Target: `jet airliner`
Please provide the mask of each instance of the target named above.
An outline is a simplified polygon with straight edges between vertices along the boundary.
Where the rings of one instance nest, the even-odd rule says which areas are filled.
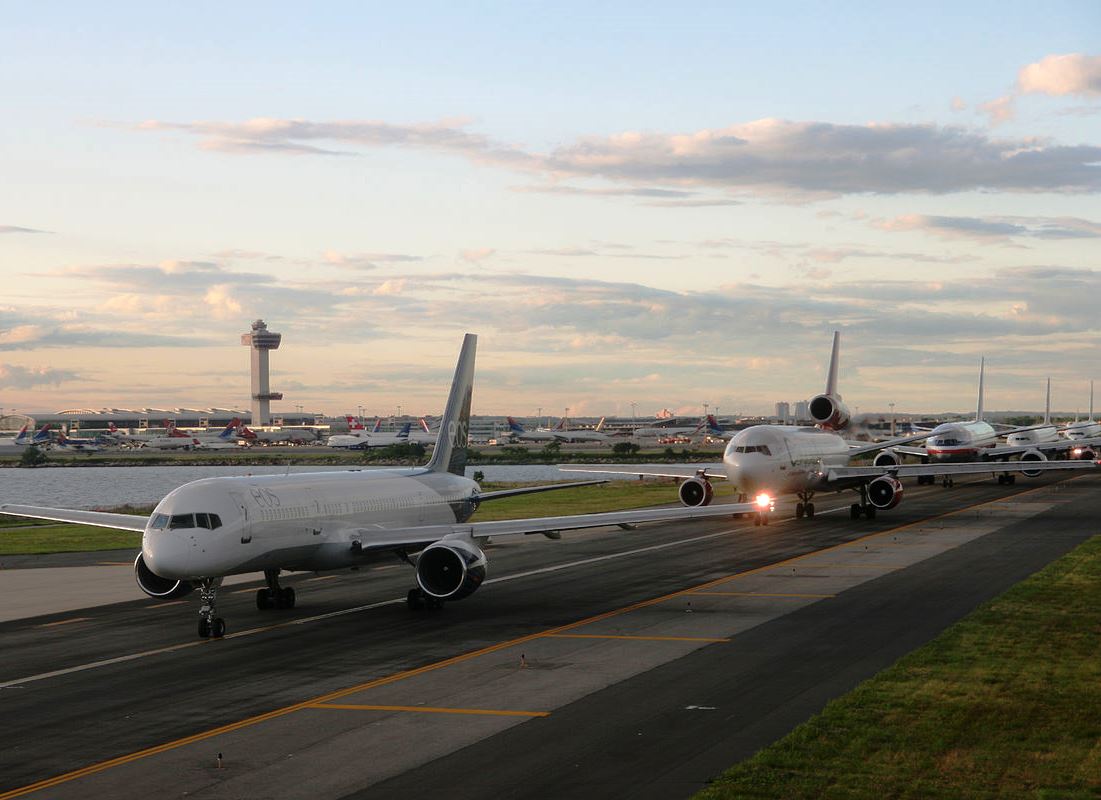
[[[217,590],[226,575],[263,571],[268,585],[255,594],[258,609],[294,607],[294,588],[279,586],[281,570],[331,570],[359,566],[389,553],[412,565],[416,584],[407,594],[408,607],[417,609],[467,597],[478,589],[487,575],[487,557],[481,546],[486,538],[542,533],[553,539],[566,530],[704,517],[721,517],[756,511],[767,516],[771,500],[690,508],[661,508],[487,522],[470,521],[480,504],[502,498],[597,482],[593,481],[483,492],[476,481],[464,478],[477,336],[466,334],[432,456],[426,466],[412,469],[356,470],[280,475],[207,478],[187,483],[165,496],[148,517],[0,503],[0,513],[142,532],[142,549],[135,561],[136,581],[144,593],[157,598],[176,598],[197,589],[201,600],[198,630],[200,637],[223,637],[227,625],[216,609]]]

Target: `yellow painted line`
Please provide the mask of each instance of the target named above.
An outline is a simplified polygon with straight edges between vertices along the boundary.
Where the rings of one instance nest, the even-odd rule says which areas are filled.
[[[0,800],[10,800],[155,755],[284,716],[317,704],[322,704],[364,691],[436,671],[542,638],[562,633],[600,621],[666,602],[672,599],[797,562],[811,556],[837,550],[944,518],[1054,487],[1059,484],[1049,484],[909,523],[778,562],[722,577],[691,587],[553,628],[502,642],[412,669],[406,670],[247,718],[212,729],[90,765],[0,794]],[[206,640],[203,644],[209,644],[214,640]]]
[[[258,588],[265,588],[263,587],[254,587],[253,588],[243,589],[237,590],[231,593],[235,595],[238,594],[254,594]]]
[[[36,627],[42,628],[46,628],[60,626],[89,620],[89,617],[78,617],[76,618],[72,618],[39,625]]]
[[[898,569],[894,566],[885,564],[854,564],[829,562],[825,563],[802,564],[803,568],[828,568],[832,567],[836,568],[871,569]]]
[[[540,711],[530,711],[452,708],[417,706],[341,704],[319,703],[307,706],[308,708],[321,709],[402,712],[495,716],[536,717],[545,717],[550,716],[550,712]]]
[[[98,565],[103,566],[132,566],[132,562],[98,562]]]
[[[543,638],[578,639],[614,640],[657,641],[700,642],[730,642],[729,638],[686,637],[666,636],[607,635],[593,634],[576,634],[565,633],[561,634],[548,634]]]
[[[319,581],[330,580],[334,579],[338,577],[337,575],[324,575],[322,576],[318,576],[307,579],[303,582],[314,582]]]
[[[745,597],[780,598],[807,598],[815,599],[834,598],[836,594],[790,593],[739,592],[715,591],[689,592],[689,594],[696,596]]]
[[[180,600],[173,601],[169,601],[151,605],[146,607],[151,608],[159,608],[178,605],[186,603],[188,601]]]

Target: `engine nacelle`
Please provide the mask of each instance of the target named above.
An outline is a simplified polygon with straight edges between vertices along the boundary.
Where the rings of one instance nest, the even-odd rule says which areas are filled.
[[[1082,447],[1075,447],[1070,450],[1069,457],[1072,460],[1096,460],[1097,456],[1095,450],[1089,446],[1084,446]]]
[[[678,491],[680,501],[684,506],[693,507],[710,505],[713,497],[713,488],[710,482],[703,478],[695,477],[687,479],[680,484]]]
[[[896,478],[889,475],[883,475],[870,482],[867,487],[868,500],[876,509],[887,510],[896,507],[901,501],[903,494],[903,484]]]
[[[839,395],[823,394],[815,397],[809,402],[809,413],[817,425],[823,429],[830,430],[839,430],[847,427],[850,420],[850,413]]]
[[[878,452],[873,461],[873,465],[877,467],[891,467],[898,466],[901,462],[901,456],[896,450],[889,449]]]
[[[420,553],[416,563],[416,579],[420,588],[426,595],[439,600],[457,600],[465,598],[477,590],[486,578],[487,559],[484,552],[472,542],[459,539],[449,539],[432,543]]]
[[[1034,449],[1025,452],[1020,458],[1020,462],[1046,462],[1049,458],[1041,451]],[[1022,474],[1028,477],[1036,477],[1040,475],[1042,471],[1038,470],[1033,470],[1021,469]]]
[[[162,577],[152,572],[144,562],[143,555],[139,553],[134,563],[135,579],[140,589],[149,596],[157,598],[177,598],[185,596],[193,591],[194,585],[188,581],[176,580]]]

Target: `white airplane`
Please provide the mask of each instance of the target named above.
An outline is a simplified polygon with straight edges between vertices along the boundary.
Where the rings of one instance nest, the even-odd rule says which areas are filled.
[[[425,417],[421,417],[418,421],[418,427],[411,428],[408,438],[409,442],[429,445],[434,444],[438,436],[438,431],[433,431],[429,422]]]
[[[1087,439],[1101,436],[1101,423],[1094,421],[1093,417],[1094,411],[1094,386],[1092,380],[1090,386],[1089,417],[1084,421],[1076,421],[1068,425],[1064,430],[1064,435],[1067,439],[1074,440]]]
[[[64,430],[59,430],[55,446],[61,449],[82,452],[97,452],[103,449],[103,445],[94,439],[84,438],[69,438],[66,434]]]
[[[523,425],[510,416],[506,418],[508,425],[507,437],[511,439],[522,441],[544,442],[561,441],[563,437],[559,436],[555,431],[541,430],[543,429],[529,430],[525,429]]]
[[[593,429],[569,429],[567,420],[563,418],[553,431],[561,440],[576,442],[607,442],[610,436],[603,432],[605,424],[605,416],[601,418]]]
[[[226,623],[216,612],[216,591],[226,575],[263,571],[269,587],[256,592],[257,608],[294,607],[295,590],[278,584],[280,570],[320,571],[355,567],[384,556],[396,556],[414,566],[416,585],[406,597],[411,610],[467,597],[479,588],[487,575],[487,558],[480,545],[487,538],[542,533],[557,540],[560,531],[677,519],[726,516],[754,511],[767,515],[771,500],[696,508],[661,508],[488,522],[469,521],[481,502],[598,481],[482,492],[477,482],[464,478],[477,336],[466,334],[432,457],[425,467],[396,470],[360,470],[202,479],[182,485],[163,498],[148,518],[111,513],[0,504],[0,513],[143,532],[142,549],[135,562],[136,581],[144,593],[157,598],[180,597],[197,588],[201,598],[199,636],[224,636]]]
[[[755,495],[774,497],[784,494],[797,494],[796,517],[814,517],[814,495],[818,492],[851,489],[857,491],[861,499],[850,507],[851,519],[874,518],[877,511],[895,508],[903,498],[901,478],[914,476],[920,479],[985,473],[1008,474],[1019,471],[1031,477],[1050,470],[1097,469],[1101,464],[1090,461],[1045,461],[1034,463],[1007,462],[993,465],[980,462],[909,464],[897,463],[850,466],[851,459],[926,438],[927,433],[872,444],[848,442],[836,432],[848,426],[850,414],[837,390],[839,334],[835,331],[826,391],[810,401],[810,413],[819,423],[818,427],[768,425],[752,426],[737,433],[726,446],[721,465],[648,472],[627,467],[596,470],[578,467],[559,467],[566,472],[610,473],[686,478],[677,490],[682,504],[692,507],[705,506],[712,501],[712,479],[726,479],[736,486],[743,497]],[[759,525],[768,520],[757,518]]]
[[[359,431],[348,434],[337,434],[329,437],[327,444],[330,447],[346,449],[365,449],[383,447],[398,444],[408,443],[411,423],[405,423],[398,432],[377,432],[373,431],[366,433]],[[376,429],[381,426],[376,425]]]
[[[704,421],[692,426],[688,427],[684,426],[659,426],[635,429],[632,434],[635,438],[659,438],[669,436],[694,435],[700,431]]]
[[[43,445],[50,442],[49,423],[47,423],[38,431],[28,436],[29,425],[24,425],[22,429],[13,437],[0,440],[0,447],[24,447],[32,445]]]

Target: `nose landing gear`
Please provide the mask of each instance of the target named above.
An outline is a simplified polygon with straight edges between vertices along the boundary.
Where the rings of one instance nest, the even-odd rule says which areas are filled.
[[[198,635],[202,638],[222,638],[226,631],[226,624],[223,618],[216,616],[216,597],[217,589],[221,582],[221,578],[203,579],[200,586],[200,596],[201,604],[199,612]]]

